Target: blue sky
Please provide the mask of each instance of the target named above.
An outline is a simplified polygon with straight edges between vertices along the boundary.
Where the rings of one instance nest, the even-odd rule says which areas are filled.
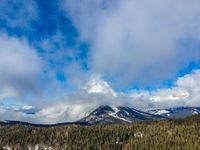
[[[40,108],[42,111],[44,103],[48,103],[64,101],[68,102],[75,97],[80,105],[85,102],[74,96],[74,93],[80,93],[85,85],[91,80],[92,76],[99,81],[108,83],[110,88],[117,93],[131,94],[131,92],[140,93],[144,91],[148,93],[153,93],[165,89],[173,89],[180,86],[177,82],[188,75],[193,76],[194,72],[200,68],[200,23],[198,19],[200,15],[199,4],[198,0],[193,0],[189,2],[169,1],[164,1],[154,0],[151,2],[141,2],[137,0],[129,0],[125,1],[115,0],[108,1],[104,0],[100,0],[96,1],[92,0],[68,0],[46,1],[35,0],[26,1],[8,0],[3,0],[0,9],[0,71],[1,76],[0,81],[1,85],[0,90],[0,101],[2,105],[25,104]]]

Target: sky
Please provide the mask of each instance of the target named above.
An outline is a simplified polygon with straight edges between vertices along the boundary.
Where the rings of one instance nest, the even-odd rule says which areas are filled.
[[[0,120],[16,120],[27,121],[35,123],[54,123],[78,120],[100,105],[127,106],[137,108],[166,108],[182,106],[200,106],[200,17],[199,0],[153,0],[149,1],[133,0],[63,0],[48,1],[32,0],[27,1],[23,0],[2,0],[0,7]]]

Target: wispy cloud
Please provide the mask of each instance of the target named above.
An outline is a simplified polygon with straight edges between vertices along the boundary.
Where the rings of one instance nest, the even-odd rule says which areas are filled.
[[[1,1],[0,12],[0,21],[2,21],[6,24],[4,25],[11,28],[19,28],[24,29],[28,27],[30,30],[31,23],[37,19],[38,17],[37,5],[35,1],[31,0],[30,1],[26,1],[22,0],[23,1],[14,0],[10,1],[4,0]]]

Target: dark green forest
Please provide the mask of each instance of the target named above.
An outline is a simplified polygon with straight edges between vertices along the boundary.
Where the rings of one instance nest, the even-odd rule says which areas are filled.
[[[142,122],[129,125],[98,125],[90,126],[70,125],[66,125],[54,127],[38,127],[18,125],[4,125],[0,126],[0,149],[30,150],[34,149],[39,150],[80,150],[143,150],[200,150],[200,115],[196,115],[183,119],[166,120],[158,121]]]

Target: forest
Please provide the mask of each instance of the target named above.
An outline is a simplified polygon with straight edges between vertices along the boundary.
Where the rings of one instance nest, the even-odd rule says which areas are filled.
[[[200,150],[200,115],[195,115],[183,119],[176,119],[156,121],[141,122],[129,125],[94,125],[90,126],[72,125],[67,125],[52,127],[37,127],[26,125],[0,125],[0,150],[6,149],[9,150],[180,150]]]

